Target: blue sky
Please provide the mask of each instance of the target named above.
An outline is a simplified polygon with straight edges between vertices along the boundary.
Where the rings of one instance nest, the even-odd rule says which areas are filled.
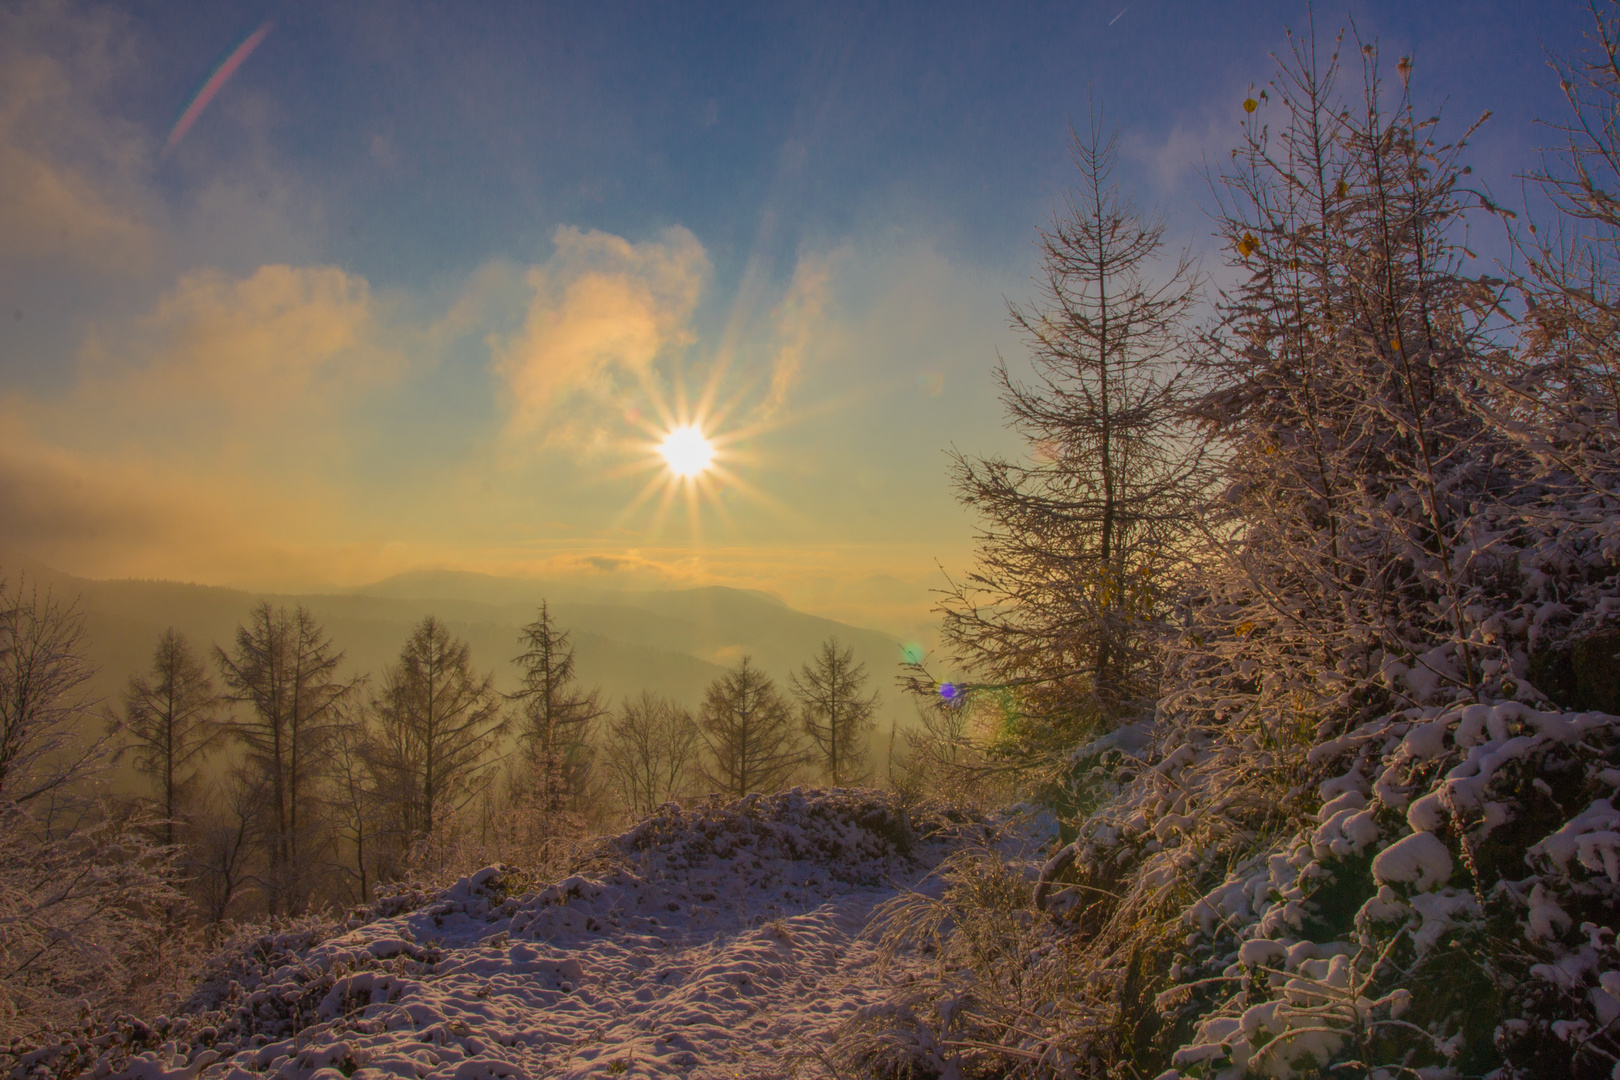
[[[18,194],[0,214],[0,543],[74,571],[269,585],[354,583],[419,564],[598,578],[630,586],[718,582],[769,588],[801,606],[902,631],[921,616],[940,570],[967,566],[972,526],[946,485],[944,450],[1011,450],[987,374],[998,353],[1018,363],[1002,302],[1029,294],[1034,231],[1071,177],[1066,132],[1095,103],[1121,131],[1121,180],[1168,221],[1170,243],[1205,249],[1211,199],[1196,162],[1220,163],[1238,134],[1241,99],[1268,80],[1286,28],[1309,29],[1306,5],[1107,1],[1055,4],[136,4],[0,4],[0,183]],[[1544,53],[1579,49],[1589,15],[1580,4],[1427,2],[1316,8],[1323,45],[1350,21],[1389,58],[1413,56],[1417,100],[1460,126],[1491,109],[1468,160],[1506,202],[1563,105]],[[664,419],[686,419],[708,388],[725,481],[670,501],[647,445]],[[168,155],[162,148],[176,119],[221,60],[266,21],[274,26]]]

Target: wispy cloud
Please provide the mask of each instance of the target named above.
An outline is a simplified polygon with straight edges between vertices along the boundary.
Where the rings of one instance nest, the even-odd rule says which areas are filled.
[[[827,318],[833,277],[839,263],[848,260],[852,249],[847,244],[829,253],[804,255],[799,260],[791,283],[784,297],[772,313],[777,345],[772,361],[768,391],[760,411],[762,419],[768,419],[780,411],[800,378],[807,351],[818,332],[824,329]]]
[[[103,274],[137,272],[150,267],[162,242],[150,219],[152,204],[138,182],[148,162],[137,130],[104,114],[92,104],[114,75],[128,67],[129,57],[120,52],[117,20],[108,15],[67,18],[47,7],[20,5],[0,11],[0,192],[1,259],[14,265],[48,260]],[[46,38],[55,46],[49,52],[41,46]]]
[[[526,275],[533,294],[522,327],[509,338],[491,338],[494,367],[503,382],[507,397],[506,437],[509,445],[554,445],[578,434],[581,405],[600,408],[652,376],[654,362],[695,341],[690,321],[710,271],[708,256],[695,236],[683,227],[667,229],[659,240],[636,243],[601,232],[565,227],[556,232],[554,255]],[[561,417],[559,408],[567,402],[576,408],[573,417]]]

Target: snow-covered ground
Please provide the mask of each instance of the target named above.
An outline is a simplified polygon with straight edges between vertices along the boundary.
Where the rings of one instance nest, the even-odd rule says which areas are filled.
[[[885,794],[874,792],[795,791],[683,812],[671,806],[605,846],[585,873],[542,887],[531,887],[515,869],[490,867],[431,897],[401,897],[342,927],[262,940],[201,988],[174,1029],[182,1039],[134,1059],[120,1075],[131,1077],[455,1078],[624,1076],[761,1077],[826,1075],[821,1058],[835,1029],[859,1007],[883,1000],[904,969],[877,970],[874,946],[860,935],[877,904],[917,884],[965,832],[985,836],[984,827],[957,815],[907,815]]]

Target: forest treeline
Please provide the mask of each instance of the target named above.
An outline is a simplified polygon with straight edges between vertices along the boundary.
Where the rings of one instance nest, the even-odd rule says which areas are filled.
[[[512,643],[518,689],[503,694],[444,622],[429,614],[413,628],[393,664],[372,676],[347,673],[344,654],[307,608],[257,604],[227,643],[199,647],[171,628],[155,641],[147,669],[131,677],[120,701],[98,703],[84,696],[91,669],[82,619],[72,603],[17,580],[0,584],[0,814],[0,1035],[25,1038],[112,1009],[154,1007],[195,975],[200,960],[240,925],[342,912],[405,884],[433,883],[502,860],[539,876],[560,865],[588,837],[677,801],[777,790],[794,782],[862,783],[870,778],[869,744],[878,697],[852,650],[831,637],[781,688],[746,656],[709,686],[696,708],[646,691],[612,705],[578,680],[570,637],[544,602]],[[141,795],[114,796],[106,781],[121,760],[140,778]]]

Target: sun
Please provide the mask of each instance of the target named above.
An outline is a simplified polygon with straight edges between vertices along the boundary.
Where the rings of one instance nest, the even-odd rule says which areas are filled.
[[[617,525],[627,526],[643,507],[653,503],[652,529],[661,529],[671,511],[683,505],[695,542],[702,543],[702,519],[712,516],[723,527],[732,528],[731,509],[748,504],[786,515],[790,510],[745,479],[745,472],[760,465],[763,451],[749,444],[758,436],[783,424],[777,415],[741,416],[750,387],[740,388],[730,400],[718,400],[719,368],[712,372],[698,400],[689,404],[684,382],[676,378],[669,398],[656,386],[649,386],[648,415],[643,414],[641,404],[628,404],[623,418],[636,431],[624,441],[625,460],[609,474],[627,477],[652,472],[618,518]]]
[[[696,478],[709,470],[715,458],[715,447],[695,423],[671,429],[658,446],[658,451],[673,474],[684,479]]]

